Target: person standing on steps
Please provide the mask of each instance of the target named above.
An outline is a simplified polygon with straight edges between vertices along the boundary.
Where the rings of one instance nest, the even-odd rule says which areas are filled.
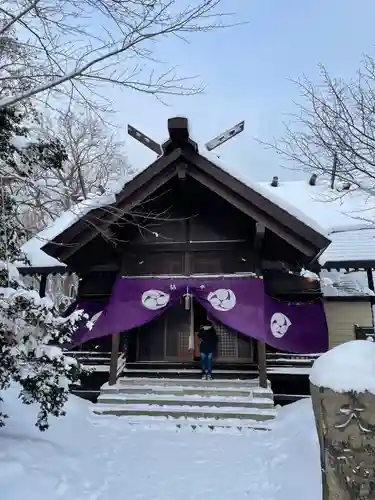
[[[208,318],[203,326],[200,327],[198,335],[200,354],[202,374],[202,379],[212,379],[212,372],[213,356],[217,346],[218,340],[217,334],[213,325],[211,321]]]

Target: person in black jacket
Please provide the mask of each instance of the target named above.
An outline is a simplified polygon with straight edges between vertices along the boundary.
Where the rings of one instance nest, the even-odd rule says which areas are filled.
[[[207,319],[206,323],[200,327],[198,334],[200,353],[202,376],[203,379],[212,379],[212,369],[213,355],[216,349],[218,340],[217,334],[210,320]]]

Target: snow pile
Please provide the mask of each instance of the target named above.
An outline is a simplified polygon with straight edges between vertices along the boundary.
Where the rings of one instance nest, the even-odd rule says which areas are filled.
[[[364,392],[368,391],[375,394],[375,344],[366,340],[355,340],[340,345],[326,352],[315,361],[310,376],[310,382],[316,386],[329,388],[337,392],[345,392],[349,391]]]
[[[35,405],[25,406],[17,397],[20,388],[14,384],[9,390],[2,392],[3,403],[0,402],[0,411],[7,413],[9,417],[6,422],[6,426],[0,429],[0,482],[1,500],[8,500],[24,499],[33,500],[52,500],[56,498],[70,498],[63,495],[67,490],[72,498],[81,499],[84,490],[81,483],[85,478],[85,473],[81,471],[85,467],[86,453],[85,447],[90,440],[98,441],[97,432],[90,424],[90,412],[86,401],[71,397],[66,406],[67,414],[64,418],[57,419],[51,416],[51,428],[46,432],[42,433],[34,426],[39,408]],[[82,435],[82,449],[79,440]]]
[[[121,418],[91,416],[91,404],[74,397],[69,399],[66,417],[52,420],[51,428],[44,434],[33,427],[36,409],[32,406],[26,407],[16,400],[17,391],[13,388],[4,393],[4,409],[10,416],[5,427],[0,430],[0,482],[1,500],[23,499],[34,500],[105,500],[113,498],[172,500],[225,500],[234,497],[238,500],[290,500],[296,498],[316,500],[321,494],[319,450],[310,401],[304,401],[280,409],[280,416],[272,425],[271,432],[254,431],[247,435],[217,434],[211,432],[197,433],[190,431],[173,432],[162,427],[150,430],[130,425]]]

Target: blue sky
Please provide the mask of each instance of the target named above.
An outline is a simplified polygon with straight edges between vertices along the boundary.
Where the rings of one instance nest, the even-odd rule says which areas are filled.
[[[192,34],[189,45],[174,39],[158,44],[158,54],[171,65],[178,65],[180,75],[199,75],[206,87],[203,94],[187,97],[169,98],[167,107],[153,97],[133,91],[109,90],[117,112],[116,121],[125,131],[128,122],[159,142],[166,138],[168,117],[179,115],[188,116],[192,136],[202,147],[205,142],[244,118],[247,125],[243,133],[216,150],[221,159],[255,180],[267,180],[277,174],[283,179],[290,179],[300,175],[282,168],[279,157],[259,144],[254,138],[270,141],[282,133],[282,124],[296,109],[294,102],[299,100],[299,91],[291,81],[303,74],[318,82],[318,64],[323,63],[334,76],[349,77],[355,74],[364,53],[374,54],[375,36],[375,0],[227,0],[222,3],[227,9],[236,12],[237,19],[250,21],[245,25],[203,34]],[[156,156],[134,140],[126,137],[126,148],[130,162],[136,167],[142,167],[154,160]]]

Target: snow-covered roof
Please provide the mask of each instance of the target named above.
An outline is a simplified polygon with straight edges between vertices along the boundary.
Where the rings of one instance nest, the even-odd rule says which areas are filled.
[[[334,189],[330,189],[330,182],[325,179],[317,179],[314,185],[310,185],[308,175],[304,181],[278,181],[277,186],[272,186],[270,182],[254,182],[242,173],[225,165],[215,154],[205,152],[201,155],[252,189],[269,199],[295,217],[330,239],[331,243],[319,258],[319,264],[324,265],[328,262],[366,261],[375,260],[375,225],[371,222],[375,220],[375,203],[373,197],[361,191],[351,190],[344,190],[342,183],[337,183]]]
[[[363,262],[375,260],[375,228],[367,229],[355,229],[331,233],[329,236],[332,242],[324,252],[320,258],[320,263],[323,265],[329,262],[339,262],[352,261]]]
[[[93,195],[77,204],[70,209],[61,214],[52,224],[22,245],[21,250],[27,257],[31,266],[40,268],[47,267],[66,266],[62,262],[46,253],[42,249],[46,244],[54,240],[60,234],[70,227],[76,222],[93,210],[113,204],[116,200],[116,196],[121,190],[124,184],[117,182],[112,182],[108,184],[105,193],[98,195]],[[26,267],[24,264],[18,263],[19,267]]]
[[[332,242],[320,257],[320,265],[330,261],[344,261],[375,260],[375,227],[371,226],[371,220],[375,220],[375,208],[370,197],[361,192],[352,190],[348,191],[337,189],[330,189],[328,181],[318,178],[315,185],[310,185],[308,175],[305,181],[279,181],[277,187],[273,187],[270,182],[254,182],[241,172],[224,164],[216,155],[205,151],[200,154],[220,168],[286,211],[322,235],[327,236]],[[117,181],[105,194],[93,197],[78,204],[57,218],[52,225],[27,242],[22,248],[28,257],[33,267],[46,267],[62,265],[58,260],[48,255],[40,249],[92,210],[115,203],[115,196],[133,176],[129,176],[126,181],[121,183]]]
[[[324,225],[320,224],[305,208],[303,205],[299,206],[281,192],[275,189],[275,190],[268,189],[269,184],[263,183],[255,182],[241,172],[232,167],[229,167],[220,160],[214,153],[205,151],[206,152],[200,154],[221,169],[237,179],[245,185],[269,200],[320,234],[324,236],[328,236],[328,232]]]
[[[366,194],[362,191],[352,190],[342,190],[339,182],[334,189],[330,188],[329,181],[318,178],[315,185],[309,185],[309,176],[306,174],[306,180],[294,181],[285,181],[279,180],[277,187],[273,187],[270,182],[259,183],[265,191],[275,194],[280,198],[287,200],[290,205],[297,208],[302,212],[314,220],[329,234],[338,231],[345,231],[349,229],[365,227],[368,228],[375,219],[375,207],[374,198]]]
[[[320,257],[319,261],[322,266],[327,262],[363,261],[375,260],[375,225],[371,222],[375,220],[375,203],[373,198],[362,191],[351,190],[346,191],[338,184],[336,188],[331,189],[328,181],[318,178],[315,185],[310,185],[308,176],[305,181],[279,181],[277,187],[271,186],[270,182],[261,184],[262,188],[271,193],[275,193],[305,214],[316,221],[325,231],[332,243],[328,247]]]
[[[320,273],[320,280],[323,296],[328,297],[335,297],[339,296],[343,297],[373,296],[374,292],[368,288],[368,284],[367,273],[364,271],[330,271],[323,269]]]

